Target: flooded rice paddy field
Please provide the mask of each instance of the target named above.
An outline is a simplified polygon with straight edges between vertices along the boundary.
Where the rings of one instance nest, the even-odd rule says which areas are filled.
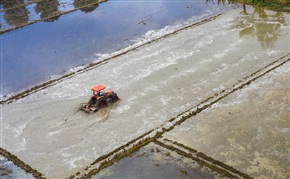
[[[273,178],[288,178],[287,167],[289,163],[289,138],[289,73],[289,14],[271,11],[251,6],[243,6],[238,4],[232,7],[228,6],[217,10],[207,9],[207,13],[194,15],[167,27],[163,26],[148,32],[140,33],[138,38],[150,40],[160,36],[162,37],[128,51],[123,54],[100,63],[87,70],[81,70],[77,73],[50,84],[43,89],[37,89],[31,94],[18,100],[1,105],[2,114],[1,119],[1,153],[5,154],[19,166],[23,161],[27,170],[35,177],[59,178],[70,177],[141,177],[168,177],[169,172],[172,178],[180,177],[219,178]],[[117,92],[121,101],[90,115],[79,110],[80,104],[87,101],[91,94],[90,88],[99,83],[107,86]],[[18,36],[21,40],[20,32],[34,31],[34,26],[46,26],[41,22],[2,34],[3,36],[19,32]],[[109,55],[92,58],[92,54],[88,53],[90,57],[88,61],[106,59]],[[81,11],[76,11],[60,17],[77,15]],[[131,38],[129,44],[135,42],[139,44],[138,40]],[[100,53],[95,49],[91,53]],[[134,171],[127,171],[134,166]],[[177,5],[183,7],[183,2]],[[43,53],[48,51],[44,48]],[[168,35],[164,34],[174,31]]]
[[[0,17],[2,25],[1,32],[23,26],[25,27],[1,34],[2,52],[2,71],[1,75],[3,88],[2,97],[9,96],[34,86],[35,85],[71,72],[75,67],[88,64],[99,61],[117,50],[126,48],[131,45],[151,40],[179,28],[187,23],[191,23],[217,14],[223,12],[231,7],[231,5],[219,5],[210,3],[191,1],[182,2],[161,0],[162,1],[120,1],[114,0],[98,2],[97,0],[77,1],[79,0],[27,1],[20,1],[2,1],[1,7]]]

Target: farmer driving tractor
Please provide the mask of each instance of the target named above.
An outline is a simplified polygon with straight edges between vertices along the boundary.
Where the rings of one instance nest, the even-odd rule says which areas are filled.
[[[116,93],[111,90],[105,90],[106,87],[102,85],[98,85],[90,89],[93,91],[93,95],[89,101],[89,102],[83,105],[82,105],[81,109],[87,112],[94,112],[98,111],[98,109],[105,107],[110,103],[114,103],[115,102],[119,99]]]

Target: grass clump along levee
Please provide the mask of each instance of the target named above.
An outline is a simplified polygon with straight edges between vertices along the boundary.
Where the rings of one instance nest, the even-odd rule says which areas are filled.
[[[290,0],[249,0],[250,3],[256,4],[262,6],[266,6],[274,8],[281,8],[287,6],[285,7],[290,7]]]

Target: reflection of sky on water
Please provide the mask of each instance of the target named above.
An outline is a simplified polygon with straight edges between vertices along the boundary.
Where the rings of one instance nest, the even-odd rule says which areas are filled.
[[[62,0],[64,1],[60,1],[59,11],[64,12],[69,11],[73,9],[74,9],[74,7],[72,3],[71,4],[71,0]]]
[[[49,76],[58,75],[76,66],[89,63],[97,58],[94,54],[99,54],[110,53],[134,43],[131,41],[141,37],[150,30],[157,30],[186,20],[192,17],[199,17],[208,14],[208,16],[220,12],[229,6],[219,6],[202,2],[188,1],[183,2],[171,1],[132,1],[128,2],[111,0],[100,4],[92,13],[85,13],[88,9],[83,9],[58,17],[58,20],[53,20],[49,23],[44,21],[5,33],[1,35],[2,41],[2,82],[4,94],[19,91],[49,79]],[[36,10],[36,4],[32,4],[26,7]],[[60,6],[65,6],[63,2],[59,1]],[[39,18],[39,14],[34,16],[35,19]],[[77,1],[74,1],[76,7]]]
[[[189,158],[180,155],[167,149],[154,144],[149,144],[134,153],[130,156],[125,157],[111,166],[102,170],[95,175],[90,178],[96,179],[107,178],[157,178],[155,179],[164,178],[180,178],[184,179],[201,178],[222,178],[222,176],[216,172],[213,171],[205,166],[200,165],[199,163]]]
[[[34,177],[30,174],[27,173],[23,170],[10,161],[6,158],[1,155],[0,156],[0,178],[3,179],[23,178],[28,179],[33,179]]]
[[[61,13],[69,12],[75,9],[75,8],[79,8],[83,11],[88,12],[95,10],[98,5],[98,0],[43,0],[38,2],[18,0],[19,1],[13,0],[5,0],[0,2],[0,13],[1,25],[0,27],[1,31],[9,30],[10,29],[14,29],[15,27],[19,27],[45,19],[45,21],[50,22],[58,19]],[[91,6],[83,8],[82,7],[87,4],[91,4]],[[14,21],[19,20],[16,22]]]
[[[270,48],[274,46],[281,33],[280,29],[282,26],[289,26],[289,24],[287,25],[287,19],[286,21],[287,16],[286,16],[281,12],[279,12],[269,11],[263,8],[256,6],[244,6],[244,8],[240,15],[237,19],[237,23],[236,28],[240,29],[240,36],[241,38],[245,38],[249,36],[255,36],[263,48]]]

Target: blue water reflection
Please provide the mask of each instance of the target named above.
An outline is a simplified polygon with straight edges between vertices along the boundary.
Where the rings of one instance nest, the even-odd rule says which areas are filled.
[[[1,35],[2,50],[1,57],[1,61],[2,71],[1,75],[3,91],[3,95],[20,91],[47,80],[52,76],[62,74],[69,69],[83,64],[87,64],[96,59],[95,54],[110,53],[130,45],[133,39],[140,37],[150,30],[157,30],[195,16],[199,16],[218,7],[220,12],[229,6],[217,5],[203,1],[167,1],[163,0],[155,1],[122,1],[112,0],[109,1],[56,17],[54,19],[43,21],[8,32]],[[36,12],[42,11],[34,16],[35,20],[43,15],[43,11],[46,7],[38,4],[32,4],[28,6]],[[59,1],[58,9],[66,9],[61,1]],[[54,6],[49,10],[58,11],[57,7]],[[73,5],[77,7],[79,2],[75,0]],[[69,7],[72,7],[72,2],[67,0]]]

